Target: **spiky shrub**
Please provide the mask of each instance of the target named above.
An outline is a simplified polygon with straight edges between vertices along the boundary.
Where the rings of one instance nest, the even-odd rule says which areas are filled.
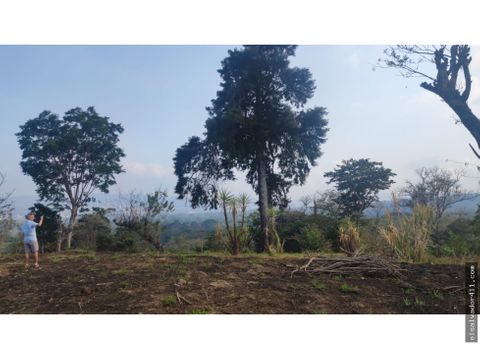
[[[396,257],[401,260],[420,262],[425,260],[427,254],[427,250],[430,243],[434,220],[434,214],[432,208],[428,206],[418,204],[414,206],[411,214],[403,214],[400,209],[399,203],[394,195],[393,200],[395,207],[395,213],[386,213],[386,225],[379,227],[379,233],[381,237],[388,245]]]
[[[219,202],[223,211],[226,232],[230,241],[229,248],[233,255],[236,255],[243,250],[248,249],[250,242],[250,235],[245,221],[247,208],[250,201],[248,195],[243,193],[236,197],[224,188],[219,191],[218,198]]]
[[[360,244],[360,232],[358,226],[350,219],[345,219],[340,222],[339,228],[339,237],[341,250],[350,256],[354,255],[358,252]]]

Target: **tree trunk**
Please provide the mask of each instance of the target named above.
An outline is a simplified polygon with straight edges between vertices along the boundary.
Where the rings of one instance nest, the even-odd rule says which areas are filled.
[[[459,116],[460,120],[477,142],[477,147],[480,148],[480,121],[473,113],[469,107],[466,102],[458,99],[450,100],[452,99],[444,99],[454,112]]]
[[[233,255],[238,255],[239,251],[239,240],[237,232],[236,221],[236,203],[233,203],[232,206],[232,210],[233,234],[233,238],[232,251]]]
[[[78,212],[78,208],[74,206],[72,206],[71,211],[71,213],[67,229],[67,249],[70,249],[71,247],[71,241],[73,233],[73,228],[76,222]]]
[[[259,202],[259,207],[261,227],[261,246],[257,249],[259,252],[268,251],[270,252],[269,234],[268,223],[268,195],[267,178],[265,156],[263,152],[259,151],[257,155],[258,180]]]

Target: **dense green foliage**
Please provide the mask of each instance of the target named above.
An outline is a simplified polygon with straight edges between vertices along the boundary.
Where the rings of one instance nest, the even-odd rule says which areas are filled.
[[[75,248],[79,248],[91,250],[105,251],[110,250],[117,250],[112,230],[111,222],[107,216],[108,212],[107,210],[100,208],[94,208],[93,212],[85,214],[78,220],[73,238],[73,245]]]

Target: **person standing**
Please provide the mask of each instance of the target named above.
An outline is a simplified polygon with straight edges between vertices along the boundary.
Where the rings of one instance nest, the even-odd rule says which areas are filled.
[[[35,262],[35,267],[39,269],[39,257],[38,252],[39,248],[36,233],[36,226],[42,226],[43,222],[43,216],[40,217],[40,221],[37,223],[34,221],[35,215],[34,213],[29,213],[26,217],[27,220],[22,224],[21,229],[23,233],[24,237],[25,261],[25,267],[28,268],[29,266],[29,262],[30,254],[34,254]]]

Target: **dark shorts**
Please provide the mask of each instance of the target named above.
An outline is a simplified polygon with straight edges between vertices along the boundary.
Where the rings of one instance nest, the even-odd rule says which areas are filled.
[[[33,241],[31,242],[25,242],[24,245],[25,253],[33,253],[38,252],[39,248],[38,243],[37,241]]]

